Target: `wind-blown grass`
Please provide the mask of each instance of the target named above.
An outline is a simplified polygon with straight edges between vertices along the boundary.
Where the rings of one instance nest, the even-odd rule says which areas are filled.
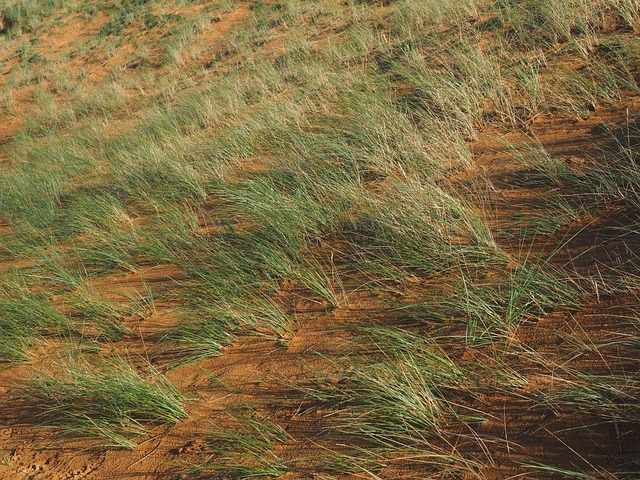
[[[136,444],[134,438],[149,431],[147,425],[155,423],[175,423],[187,417],[183,406],[184,398],[169,381],[148,364],[142,372],[137,371],[123,358],[108,359],[100,358],[94,360],[72,357],[54,365],[57,373],[41,371],[25,388],[25,396],[38,412],[38,419],[45,425],[54,427],[63,434],[86,436],[96,446],[134,448]]]
[[[10,0],[0,9],[0,13],[4,18],[5,28],[0,34],[15,36],[28,32],[32,32],[38,28],[43,20],[60,11],[64,7],[69,3],[78,3],[76,2],[65,2],[61,0],[47,0],[43,1],[35,0]]]
[[[345,440],[356,438],[369,444],[364,450],[382,455],[395,451],[403,465],[418,464],[424,469],[434,474],[458,474],[474,472],[481,464],[470,458],[466,458],[451,444],[447,432],[448,427],[482,420],[476,416],[459,412],[450,399],[456,392],[468,394],[490,378],[474,377],[472,371],[451,358],[438,343],[438,339],[429,339],[404,330],[374,326],[362,329],[361,341],[371,349],[366,355],[354,355],[338,368],[348,371],[339,382],[323,382],[316,388],[301,388],[306,394],[334,407],[339,412],[330,430]]]
[[[0,361],[4,362],[9,361],[24,360],[28,358],[27,352],[30,345],[36,338],[46,335],[55,335],[64,336],[76,330],[69,318],[55,310],[51,303],[44,296],[31,293],[26,285],[14,284],[12,285],[4,285],[0,290]]]
[[[0,12],[10,24],[2,36],[19,64],[7,72],[5,112],[19,115],[18,102],[33,83],[34,106],[19,134],[2,146],[10,161],[0,182],[3,251],[10,260],[38,257],[28,273],[29,286],[9,287],[0,302],[0,357],[23,360],[37,337],[128,341],[122,319],[148,307],[131,301],[116,305],[91,286],[91,278],[160,264],[181,270],[180,279],[164,285],[181,322],[149,339],[172,358],[166,368],[217,355],[240,335],[257,333],[284,345],[307,315],[296,310],[298,297],[336,316],[370,314],[349,303],[368,289],[382,302],[392,295],[401,308],[370,313],[396,323],[403,308],[415,331],[372,328],[355,345],[357,352],[335,366],[349,372],[307,394],[333,407],[334,431],[344,443],[363,442],[334,460],[332,473],[356,472],[374,476],[388,464],[412,463],[419,475],[481,476],[485,457],[468,455],[459,445],[485,451],[470,432],[483,414],[463,408],[484,391],[512,390],[526,382],[500,362],[511,354],[519,331],[549,312],[578,307],[590,282],[598,294],[628,293],[638,287],[637,258],[628,259],[618,278],[576,278],[577,273],[553,267],[555,256],[533,259],[536,248],[606,207],[630,218],[620,231],[637,236],[638,184],[637,126],[631,119],[607,151],[572,168],[540,142],[512,148],[512,156],[524,165],[507,186],[552,191],[541,210],[515,219],[501,231],[490,227],[484,205],[494,205],[492,188],[473,162],[476,150],[502,134],[545,131],[547,118],[586,119],[605,108],[614,113],[629,92],[637,95],[637,2],[630,0],[514,0],[278,1],[252,2],[248,16],[221,39],[200,42],[200,33],[241,4],[228,0],[199,8],[198,3],[130,0],[80,7],[89,16],[101,9],[109,17],[96,36],[56,64],[40,53],[43,44],[27,34],[67,10],[57,1],[11,0]],[[184,417],[183,398],[150,366],[135,371],[123,358],[62,361],[57,375],[44,373],[27,388],[46,422],[66,433],[95,436],[101,444],[134,447],[133,438],[156,422],[174,423]],[[243,478],[283,475],[290,466],[273,452],[287,437],[277,426],[251,418],[239,420],[235,433],[220,432],[211,439],[211,457],[190,472],[196,476]],[[542,394],[539,405],[604,418],[634,418],[636,379],[631,375],[598,375],[566,370],[562,388]],[[111,71],[104,80],[58,68],[71,59],[98,63]],[[486,192],[468,196],[465,182],[472,176]],[[462,349],[487,361],[486,369],[459,354]],[[511,252],[518,242],[532,246],[524,255]],[[64,303],[69,313],[58,313],[56,302]]]
[[[209,435],[207,439],[207,445],[201,453],[208,458],[200,464],[189,467],[183,474],[184,478],[203,479],[214,479],[221,478],[230,479],[275,478],[287,473],[289,469],[286,463],[271,451],[272,446],[285,442],[287,438],[286,432],[276,424],[266,419],[261,418],[249,409],[241,410],[229,413],[234,421],[233,433],[224,429]]]

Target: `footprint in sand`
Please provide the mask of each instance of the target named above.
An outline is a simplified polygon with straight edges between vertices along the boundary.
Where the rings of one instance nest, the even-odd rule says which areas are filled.
[[[51,480],[81,480],[85,478],[94,471],[94,467],[90,465],[85,465],[79,469],[72,471],[60,476]]]
[[[194,440],[188,442],[181,447],[171,450],[170,453],[174,454],[186,454],[198,452],[202,450],[206,446],[206,442],[203,440]]]

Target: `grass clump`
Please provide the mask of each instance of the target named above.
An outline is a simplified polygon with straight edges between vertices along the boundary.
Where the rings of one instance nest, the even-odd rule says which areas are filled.
[[[526,170],[517,172],[518,178],[513,182],[514,186],[546,187],[547,186],[558,187],[563,186],[587,186],[587,183],[583,176],[573,170],[564,162],[560,159],[555,157],[551,154],[540,144],[534,144],[529,146],[517,147],[510,145],[508,147],[512,153],[514,159],[526,167]]]
[[[440,186],[424,181],[398,182],[386,197],[369,197],[370,203],[364,207],[365,214],[352,220],[351,233],[347,230],[347,237],[353,244],[364,265],[371,262],[425,275],[441,272],[460,264],[505,263],[504,255],[496,245],[490,232],[470,204]],[[398,209],[398,205],[403,205],[403,209]]]
[[[465,458],[450,442],[447,430],[453,426],[473,423],[482,420],[476,416],[458,412],[452,398],[457,394],[468,394],[479,388],[484,381],[466,366],[459,363],[440,346],[437,339],[429,339],[406,330],[375,325],[361,328],[359,346],[366,345],[366,353],[356,354],[336,368],[347,371],[338,383],[323,381],[318,388],[303,389],[307,394],[327,404],[333,405],[336,410],[336,418],[330,429],[350,444],[356,438],[369,444],[365,451],[375,452],[382,457],[392,452],[405,465],[421,465],[422,472],[459,474],[473,472],[481,465],[471,458]]]
[[[623,22],[630,26],[637,26],[638,16],[633,0],[595,0],[591,1],[571,0],[552,0],[541,2],[534,0],[519,1],[515,0],[499,0],[495,5],[499,13],[498,17],[491,22],[506,39],[514,45],[519,47],[534,48],[541,46],[548,46],[558,43],[564,43],[581,36],[592,35],[599,29],[603,28],[607,12],[617,14]]]
[[[213,433],[206,438],[207,445],[201,453],[207,457],[205,461],[189,468],[182,474],[183,478],[194,479],[228,479],[241,480],[255,478],[275,478],[287,473],[290,469],[285,462],[270,450],[275,446],[284,443],[287,439],[287,433],[276,424],[266,419],[260,417],[250,409],[242,408],[230,412],[233,422],[233,431],[226,429]]]
[[[602,155],[597,158],[594,166],[589,173],[589,178],[601,202],[608,203],[618,202],[626,205],[629,210],[637,212],[640,208],[640,168],[639,164],[640,154],[640,122],[629,120],[625,126],[608,132],[611,139],[609,146],[602,151]]]
[[[230,332],[238,328],[234,322],[214,315],[209,315],[203,309],[190,312],[190,316],[185,316],[179,324],[165,332],[161,341],[166,345],[166,349],[173,353],[177,353],[180,358],[176,365],[182,365],[219,355],[225,346],[232,343],[235,338]]]
[[[467,341],[471,343],[486,341],[491,338],[499,340],[501,335],[525,321],[534,319],[556,308],[577,309],[585,294],[578,284],[558,271],[554,271],[546,263],[525,262],[503,272],[502,280],[492,282],[472,280],[462,275],[455,289],[457,293],[442,302],[446,310],[465,320],[467,332]]]
[[[45,19],[58,12],[69,3],[78,3],[76,2],[66,2],[63,0],[9,0],[0,10],[0,19],[2,19],[2,28],[0,28],[0,35],[4,34],[11,37],[26,33],[32,32],[38,28]]]
[[[43,296],[32,293],[26,286],[15,284],[13,285],[6,285],[0,288],[0,362],[23,360],[28,358],[27,350],[35,338],[45,335],[63,335],[75,330],[69,318],[55,310],[52,304]]]
[[[24,396],[37,411],[37,418],[45,425],[54,427],[65,435],[76,435],[90,437],[95,446],[134,448],[136,444],[133,438],[149,431],[146,425],[161,423],[173,424],[188,417],[183,405],[185,399],[170,382],[149,364],[140,372],[124,359],[119,357],[113,359],[101,358],[93,359],[72,357],[54,365],[57,373],[41,371],[25,388]]]

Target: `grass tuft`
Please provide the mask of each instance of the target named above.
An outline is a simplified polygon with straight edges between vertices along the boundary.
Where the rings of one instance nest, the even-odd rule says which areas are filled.
[[[161,375],[149,364],[141,372],[133,367],[123,358],[105,359],[71,358],[55,363],[54,371],[58,373],[42,371],[25,387],[24,396],[37,411],[37,418],[42,424],[56,428],[61,434],[88,437],[95,447],[111,447],[136,448],[135,437],[148,432],[147,425],[157,423],[173,424],[188,417],[183,405],[185,399],[166,378]]]

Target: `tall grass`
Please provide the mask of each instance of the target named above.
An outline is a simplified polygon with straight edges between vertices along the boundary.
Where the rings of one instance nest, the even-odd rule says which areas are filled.
[[[69,8],[69,2],[64,2],[60,0],[9,0],[3,6],[0,12],[4,19],[4,28],[0,33],[7,35],[14,36],[35,31],[41,24],[46,19],[55,14],[59,14],[63,7]],[[78,2],[70,2],[74,5]]]
[[[0,361],[5,362],[9,361],[24,360],[28,358],[28,349],[35,340],[46,335],[66,336],[76,330],[70,319],[57,311],[45,296],[32,293],[27,286],[19,283],[4,284],[0,290]]]
[[[375,200],[365,209],[362,218],[353,218],[352,234],[347,230],[346,234],[353,244],[356,254],[366,261],[386,262],[408,272],[415,271],[424,275],[445,271],[460,263],[504,263],[504,256],[495,244],[491,235],[470,205],[436,185],[420,181],[411,181],[406,183],[399,183],[391,188],[389,196]],[[397,205],[404,205],[399,211]]]
[[[166,378],[161,375],[149,364],[144,371],[137,371],[124,358],[102,359],[76,358],[72,356],[57,363],[55,369],[58,373],[42,371],[25,387],[24,396],[38,410],[37,419],[44,424],[55,428],[63,434],[85,436],[94,446],[136,448],[135,437],[148,432],[147,425],[159,422],[173,424],[188,417],[183,406],[184,398]]]
[[[517,45],[532,48],[538,45],[546,45],[567,42],[580,35],[593,35],[595,30],[602,28],[607,11],[619,14],[622,20],[632,27],[637,26],[638,17],[637,9],[633,7],[633,2],[629,0],[599,0],[593,1],[553,0],[546,2],[527,1],[521,2],[506,0],[497,3],[499,15],[496,24],[509,40]]]
[[[287,464],[270,450],[275,446],[285,442],[288,437],[285,431],[278,425],[266,419],[260,417],[249,409],[239,409],[235,411],[231,410],[230,415],[234,422],[233,431],[224,430],[220,429],[207,437],[207,445],[201,453],[205,456],[206,460],[187,469],[182,475],[186,478],[202,479],[207,478],[243,479],[260,478],[274,478],[286,474],[289,470]]]
[[[301,295],[323,309],[361,308],[348,302],[367,286],[385,303],[392,294],[405,311],[414,309],[410,330],[373,327],[359,334],[346,361],[334,364],[341,378],[305,392],[332,407],[333,434],[355,447],[342,458],[333,457],[333,472],[374,475],[387,464],[412,465],[423,475],[482,478],[483,455],[472,457],[467,451],[487,451],[471,428],[484,414],[464,407],[499,388],[512,392],[527,381],[504,364],[520,325],[555,309],[576,309],[586,292],[554,265],[554,256],[535,260],[533,252],[545,236],[582,217],[581,198],[594,199],[588,211],[612,204],[632,212],[638,208],[637,127],[632,121],[603,156],[574,171],[540,144],[512,149],[512,156],[525,166],[512,186],[556,189],[543,214],[512,226],[509,240],[534,241],[530,251],[515,256],[488,224],[480,201],[464,190],[465,178],[475,175],[470,141],[522,129],[532,133],[543,115],[584,118],[637,90],[635,45],[626,33],[609,42],[600,38],[612,20],[621,30],[638,29],[637,9],[631,0],[472,1],[419,0],[326,2],[309,1],[253,2],[250,17],[213,45],[193,45],[210,20],[209,8],[192,17],[162,13],[176,3],[121,0],[104,7],[110,17],[93,44],[101,61],[115,59],[120,43],[131,42],[137,28],[144,28],[150,41],[134,45],[142,69],[122,68],[94,87],[81,80],[65,89],[68,73],[57,77],[28,40],[15,51],[23,66],[12,72],[5,91],[12,94],[27,83],[38,81],[33,98],[38,110],[6,148],[13,164],[0,181],[0,218],[10,226],[4,247],[14,258],[39,256],[27,286],[7,286],[0,304],[0,357],[23,360],[38,336],[118,341],[126,331],[121,318],[146,306],[112,302],[91,287],[90,276],[138,269],[143,265],[171,264],[182,272],[178,281],[165,285],[180,316],[179,324],[154,336],[177,365],[220,354],[225,346],[247,331],[286,343],[299,319],[289,300]],[[103,446],[135,447],[134,438],[159,422],[173,424],[184,418],[183,397],[148,364],[137,370],[124,359],[69,357],[28,384],[26,395],[39,409],[41,421],[69,434],[89,435]],[[284,476],[291,466],[274,452],[288,437],[279,427],[245,411],[228,430],[212,434],[201,463],[184,474],[202,478],[246,478]],[[637,420],[636,379],[629,375],[592,376],[585,372],[565,371],[564,387],[544,394],[539,403],[561,410],[586,412],[600,418]],[[35,29],[45,17],[64,12],[61,3],[18,0],[0,10],[11,23],[6,41]],[[47,298],[56,292],[70,311],[61,315]],[[400,309],[374,313],[401,322]],[[226,1],[211,8],[227,12],[238,4]],[[537,229],[534,238],[521,239],[522,227]],[[627,291],[638,284],[632,275],[626,278]],[[626,226],[626,233],[638,234],[637,222]],[[578,201],[563,194],[578,192]],[[10,99],[5,110],[16,111]]]
[[[365,355],[357,354],[338,367],[340,371],[346,368],[346,372],[339,382],[322,382],[318,388],[303,389],[307,394],[335,407],[339,414],[329,429],[351,444],[354,439],[370,444],[363,450],[383,455],[393,452],[401,465],[421,465],[421,471],[436,475],[451,475],[474,474],[481,464],[461,454],[451,442],[447,429],[456,425],[475,422],[482,419],[458,411],[449,398],[457,392],[469,393],[481,385],[482,379],[452,358],[438,343],[438,339],[429,339],[404,330],[374,326],[361,331],[360,346],[366,345],[369,349]]]

